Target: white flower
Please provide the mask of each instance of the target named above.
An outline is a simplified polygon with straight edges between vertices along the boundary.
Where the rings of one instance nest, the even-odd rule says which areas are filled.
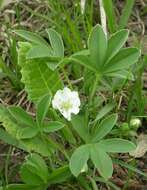
[[[72,113],[77,114],[79,113],[80,101],[79,97],[78,92],[74,91],[72,91],[68,88],[66,87],[62,90],[58,90],[55,95],[52,101],[52,105],[54,109],[58,109],[63,116],[68,120],[70,121],[71,119],[71,115]]]

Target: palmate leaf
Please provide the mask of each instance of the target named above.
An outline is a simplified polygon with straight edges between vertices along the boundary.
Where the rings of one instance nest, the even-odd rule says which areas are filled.
[[[19,44],[18,59],[18,63],[20,66],[21,67],[22,81],[25,85],[25,89],[28,94],[28,99],[34,102],[35,102],[42,96],[46,94],[54,94],[58,89],[62,88],[62,83],[60,79],[59,75],[57,71],[51,71],[46,64],[46,63],[44,60],[40,59],[26,59],[26,55],[29,50],[30,50],[32,46],[30,43],[26,42],[20,42]]]
[[[48,140],[46,136],[41,137],[39,134],[31,138],[28,138],[28,135],[27,138],[26,139],[22,139],[22,137],[20,141],[20,131],[21,129],[25,129],[27,128],[22,128],[22,126],[18,126],[18,125],[15,120],[12,119],[11,116],[7,110],[7,109],[1,106],[0,109],[0,122],[4,128],[5,130],[1,129],[2,134],[0,135],[0,139],[4,140],[7,143],[15,146],[19,148],[28,152],[34,151],[35,152],[39,153],[44,156],[48,156],[50,155],[52,151],[52,147]],[[22,134],[23,136],[28,134],[24,133],[26,134]],[[29,136],[33,134],[29,133]],[[3,139],[6,138],[8,139]]]
[[[29,155],[23,165],[22,164],[20,175],[21,173],[21,177],[23,181],[24,182],[29,185],[37,185],[46,184],[48,180],[49,174],[48,168],[45,162],[42,157],[35,153],[34,153],[30,155]]]

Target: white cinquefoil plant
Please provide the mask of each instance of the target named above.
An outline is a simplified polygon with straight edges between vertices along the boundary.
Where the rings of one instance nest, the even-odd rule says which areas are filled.
[[[36,118],[32,117],[28,113],[18,106],[0,107],[0,121],[3,127],[0,132],[5,137],[5,142],[24,150],[28,155],[20,169],[20,174],[23,184],[13,184],[6,187],[7,190],[16,189],[45,190],[52,184],[56,184],[64,182],[73,183],[73,178],[79,182],[83,181],[87,189],[91,190],[91,182],[86,179],[91,179],[96,184],[95,177],[99,175],[106,181],[113,176],[113,163],[111,156],[115,157],[115,153],[127,153],[134,150],[136,146],[132,142],[127,139],[121,139],[119,134],[110,133],[112,129],[118,127],[117,121],[118,119],[118,114],[113,112],[116,104],[113,104],[112,97],[107,97],[107,101],[112,101],[108,106],[97,94],[102,88],[107,90],[107,86],[112,86],[114,83],[108,83],[114,79],[122,81],[128,79],[133,79],[131,71],[133,65],[137,62],[141,52],[136,48],[124,47],[129,34],[128,30],[120,30],[108,38],[105,35],[104,31],[100,25],[96,25],[92,30],[89,36],[88,43],[88,48],[74,54],[68,57],[64,57],[64,48],[61,36],[54,29],[48,29],[47,31],[50,43],[48,43],[41,37],[35,34],[21,29],[14,32],[29,42],[19,42],[18,59],[18,63],[21,69],[22,78],[29,100],[34,103],[36,110]],[[62,81],[60,72],[64,66],[68,70],[68,64],[71,65],[70,69],[72,70],[72,64],[76,65],[80,65],[82,80],[77,85],[69,84],[73,88],[68,88],[67,83],[69,85],[68,72],[63,73],[67,75]],[[46,164],[45,160],[50,162]],[[71,89],[79,89],[76,91]]]

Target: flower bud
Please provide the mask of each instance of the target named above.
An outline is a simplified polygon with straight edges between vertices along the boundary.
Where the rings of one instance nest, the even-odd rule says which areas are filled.
[[[137,130],[141,125],[141,123],[140,119],[136,118],[134,118],[130,120],[130,127]]]

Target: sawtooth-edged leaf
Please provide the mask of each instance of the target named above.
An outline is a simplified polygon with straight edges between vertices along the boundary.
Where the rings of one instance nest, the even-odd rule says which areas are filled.
[[[24,163],[21,168],[21,172],[20,172],[22,180],[27,184],[32,185],[37,185],[46,184],[48,180],[49,174],[48,168],[45,162],[42,157],[35,153],[34,153],[30,155],[29,155]]]
[[[21,67],[22,81],[25,85],[25,89],[28,94],[29,101],[30,100],[34,102],[37,102],[40,97],[46,94],[53,94],[59,89],[61,89],[63,84],[62,83],[60,79],[59,75],[57,71],[51,71],[43,60],[37,59],[26,59],[26,55],[29,50],[30,50],[32,46],[30,43],[24,42],[20,42],[19,44],[18,59],[18,63],[20,66]]]
[[[24,110],[20,107],[16,106],[9,106],[8,109],[9,113],[13,116],[12,117],[16,119],[16,121],[27,126],[34,126],[35,124],[35,123],[32,117]]]
[[[51,101],[51,95],[50,97],[47,93],[47,95],[45,95],[39,99],[37,105],[36,120],[39,126],[41,126],[47,114]]]
[[[33,46],[28,52],[26,56],[27,59],[42,58],[52,57],[53,56],[53,52],[51,48],[49,47],[39,45],[37,46]]]
[[[34,137],[39,133],[39,129],[38,131],[37,125],[36,127],[28,127],[20,128],[18,129],[16,138],[19,139],[29,139]]]
[[[10,135],[10,140],[6,139],[6,142],[15,146],[28,152],[34,151],[35,152],[39,153],[44,156],[49,156],[51,153],[53,149],[46,136],[43,137],[43,138],[39,135],[36,136],[29,139],[22,139],[20,140],[17,135],[18,135],[21,128],[20,127],[22,126],[17,125],[16,121],[13,121],[10,114],[9,113],[6,108],[0,107],[0,122],[4,128],[8,135],[2,131],[3,132],[3,136],[0,136],[1,139],[3,140],[4,136],[9,138]]]

